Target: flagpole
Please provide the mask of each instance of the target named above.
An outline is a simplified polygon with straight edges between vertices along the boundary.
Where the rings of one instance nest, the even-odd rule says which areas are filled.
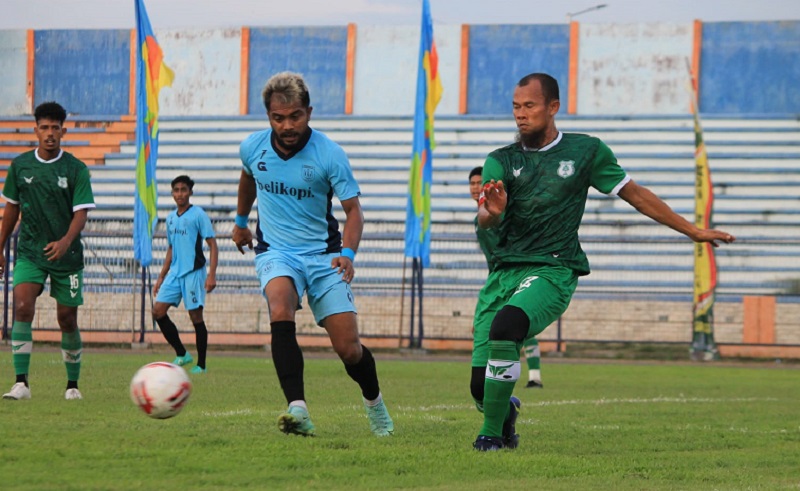
[[[708,243],[694,243],[693,313],[692,342],[690,350],[691,360],[706,361],[718,359],[719,353],[714,340],[714,314],[715,292],[717,281],[717,272],[715,255],[712,245]],[[713,188],[707,154],[699,114],[699,106],[696,79],[697,74],[693,73],[688,57],[686,62],[691,84],[691,105],[693,116],[695,139],[695,224],[698,228],[707,229],[712,228],[713,202]]]

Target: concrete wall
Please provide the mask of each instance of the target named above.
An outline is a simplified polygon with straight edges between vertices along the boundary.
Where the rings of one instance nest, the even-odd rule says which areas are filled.
[[[189,29],[157,31],[156,36],[165,54],[167,64],[176,74],[172,87],[161,90],[160,101],[160,115],[234,115],[239,113],[241,69],[241,28],[230,29]]]
[[[289,70],[300,73],[304,76],[311,95],[311,103],[316,114],[344,114],[347,35],[347,27],[291,27],[289,28],[250,28],[250,55],[248,111],[251,114],[264,114],[265,111],[261,97],[263,87],[268,78],[276,73]]]
[[[561,91],[560,95],[562,108],[566,109],[568,102],[569,26],[565,25],[470,25],[467,110],[469,114],[510,114],[514,85],[524,76],[533,72],[547,72],[558,80]]]
[[[374,27],[357,27],[354,84],[354,115],[409,115],[409,109],[415,106],[417,70],[419,57],[420,28],[407,26]],[[461,26],[437,26],[434,35],[439,61],[439,71],[442,82],[446,89],[435,112],[441,115],[458,115],[459,94],[458,89],[460,71]]]
[[[658,23],[654,24],[588,24],[580,26],[577,113],[583,115],[628,114],[686,114],[690,107],[690,90],[687,61],[691,63],[693,42],[693,24]]]
[[[23,30],[16,31],[0,31],[0,114],[24,114],[30,112],[30,103],[27,98],[27,32]]]
[[[800,22],[796,21],[778,22],[742,23],[738,22],[704,24],[703,29],[700,80],[700,111],[715,113],[800,113]]]
[[[35,62],[34,105],[51,100],[61,103],[69,113],[91,115],[113,115],[128,114],[130,85],[130,30],[45,30],[35,32]]]
[[[485,115],[509,115],[514,84],[524,75],[536,71],[551,73],[560,83],[563,112],[570,106],[569,79],[574,75],[577,115],[689,114],[687,59],[691,61],[697,41],[700,47],[700,109],[704,114],[800,114],[800,21],[714,23],[702,24],[702,36],[695,41],[694,24],[584,24],[573,34],[568,25],[468,25],[469,43],[462,52],[462,25],[434,25],[444,93],[436,114],[455,115],[460,111],[462,81],[466,86],[466,114]],[[260,93],[268,77],[285,69],[300,72],[307,78],[316,114],[336,115],[345,113],[348,27],[250,27],[247,66],[242,70],[242,28],[161,30],[158,34],[167,62],[176,72],[174,87],[162,91],[161,110],[163,115],[237,115],[243,98],[247,114],[264,114]],[[128,115],[130,95],[130,30],[47,30],[35,32],[34,103],[53,99],[61,101],[72,113],[95,115]],[[419,44],[419,26],[356,26],[352,113],[356,115],[413,115]],[[0,115],[14,115],[30,111],[27,99],[27,52],[25,31],[0,31],[0,71],[2,79]],[[569,74],[571,42],[578,45],[574,74]],[[462,80],[462,54],[467,56],[466,82]]]

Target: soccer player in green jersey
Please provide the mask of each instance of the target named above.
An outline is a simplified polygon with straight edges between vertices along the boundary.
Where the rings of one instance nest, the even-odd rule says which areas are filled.
[[[518,130],[517,142],[489,153],[483,167],[482,180],[484,187],[479,202],[478,223],[481,228],[499,228],[499,241],[493,255],[495,266],[480,294],[476,310],[473,366],[485,365],[484,422],[473,445],[476,450],[487,451],[516,446],[518,439],[514,429],[518,409],[509,400],[520,374],[519,349],[524,340],[541,332],[565,311],[577,286],[578,277],[589,274],[589,263],[578,241],[578,229],[584,212],[589,186],[609,195],[617,195],[644,215],[685,235],[695,242],[730,243],[736,239],[724,231],[699,228],[676,213],[651,191],[633,181],[619,165],[612,151],[599,139],[588,135],[563,133],[556,128],[555,116],[560,107],[558,83],[549,75],[535,72],[521,79],[513,92],[513,113]]]
[[[80,234],[87,222],[88,210],[95,207],[88,169],[84,163],[61,149],[60,142],[66,131],[64,124],[67,114],[62,106],[54,102],[45,102],[34,109],[35,131],[38,141],[38,147],[15,158],[9,167],[3,191],[6,203],[0,228],[0,275],[7,266],[3,251],[19,220],[20,224],[19,238],[13,271],[13,284],[15,317],[12,327],[12,354],[17,381],[3,398],[13,400],[30,399],[31,395],[28,378],[32,344],[31,324],[34,318],[37,297],[42,293],[46,279],[50,276],[50,295],[57,301],[57,321],[62,333],[61,349],[67,372],[66,400],[82,399],[78,386],[81,363],[82,343],[77,320],[78,306],[82,305],[83,276],[84,260]]]
[[[525,388],[544,388],[541,379],[541,362],[539,344],[535,337],[530,337],[524,341],[522,350],[528,367],[528,382]],[[476,234],[480,248],[486,259],[490,272],[493,268],[494,264],[492,253],[497,246],[499,239],[496,228],[480,228],[477,223],[477,214],[474,221]],[[485,364],[478,366],[473,366],[470,386],[471,392],[477,406],[481,411],[484,392]],[[472,199],[478,203],[483,186],[482,179],[482,165],[472,169],[469,174],[469,188]],[[515,400],[516,407],[520,406],[519,400]],[[479,358],[484,359],[485,355]]]

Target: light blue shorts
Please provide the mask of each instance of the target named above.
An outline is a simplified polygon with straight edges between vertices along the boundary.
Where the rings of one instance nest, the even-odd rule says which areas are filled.
[[[331,315],[346,312],[357,312],[355,307],[353,294],[349,284],[342,280],[342,275],[338,273],[336,269],[331,267],[331,262],[339,253],[312,255],[297,255],[281,251],[270,250],[256,256],[255,261],[256,272],[260,282],[262,295],[269,281],[278,277],[288,277],[292,279],[298,296],[298,309],[302,308],[302,295],[307,292],[308,302],[317,324],[321,326],[324,319]]]
[[[207,274],[205,266],[189,273],[182,277],[175,275],[170,271],[162,283],[155,301],[170,304],[174,306],[178,306],[183,298],[185,307],[187,311],[195,310],[204,306],[206,293],[205,289],[205,285]]]

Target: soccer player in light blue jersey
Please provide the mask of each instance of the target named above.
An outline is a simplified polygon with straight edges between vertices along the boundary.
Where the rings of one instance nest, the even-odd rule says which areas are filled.
[[[194,361],[191,355],[182,344],[177,328],[167,313],[170,306],[178,306],[182,299],[196,333],[197,362],[190,372],[199,374],[207,371],[206,361],[208,338],[208,334],[203,315],[203,310],[205,303],[205,294],[213,291],[216,285],[216,272],[218,261],[218,248],[213,227],[209,218],[202,208],[190,203],[194,182],[189,176],[181,175],[171,181],[172,196],[178,208],[170,213],[166,221],[168,247],[163,266],[155,285],[156,302],[152,310],[152,315],[166,339],[176,352],[174,363],[180,366],[188,365]],[[206,269],[206,261],[203,251],[203,240],[208,244],[210,259],[208,273]]]
[[[353,263],[363,230],[363,215],[359,199],[360,192],[343,149],[322,133],[308,127],[312,111],[309,92],[301,75],[283,71],[269,79],[262,93],[264,103],[271,128],[251,135],[241,144],[240,152],[243,168],[239,183],[237,215],[232,237],[241,253],[246,246],[253,250],[253,237],[247,222],[254,200],[258,199],[255,254],[255,266],[261,289],[268,303],[271,325],[271,352],[280,384],[289,407],[278,419],[279,429],[287,434],[314,435],[316,429],[309,416],[304,390],[303,355],[296,338],[295,316],[305,293],[317,324],[327,331],[333,347],[345,366],[346,372],[359,385],[372,432],[378,436],[390,436],[395,428],[381,396],[375,361],[370,351],[360,343],[353,295],[350,285],[354,275]],[[339,199],[346,216],[346,224],[342,231],[332,212],[332,199],[334,195]]]

